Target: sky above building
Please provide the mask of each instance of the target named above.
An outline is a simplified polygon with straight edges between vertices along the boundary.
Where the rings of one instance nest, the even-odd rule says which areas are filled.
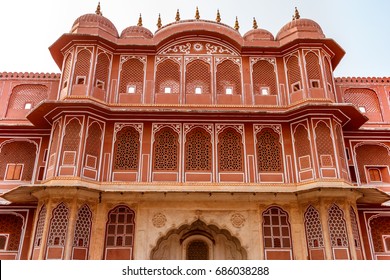
[[[389,17],[390,1],[386,0],[271,0],[143,0],[139,1],[123,0],[100,0],[103,15],[112,21],[120,34],[122,30],[129,26],[137,24],[140,12],[142,14],[143,26],[155,33],[158,14],[161,14],[163,25],[175,21],[176,9],[180,10],[181,19],[193,19],[198,5],[201,19],[215,20],[217,8],[219,9],[223,23],[233,26],[237,15],[240,27],[239,31],[242,35],[252,28],[253,16],[257,21],[260,28],[267,29],[275,36],[282,27],[291,20],[294,11],[294,7],[298,7],[301,17],[314,20],[321,26],[326,36],[333,39],[347,52],[335,71],[335,76],[390,77],[390,22]],[[53,43],[64,33],[69,32],[75,20],[83,14],[95,12],[98,0],[14,0],[10,1],[0,0],[0,24],[1,28],[0,53],[0,72],[61,72],[51,57],[48,47]]]

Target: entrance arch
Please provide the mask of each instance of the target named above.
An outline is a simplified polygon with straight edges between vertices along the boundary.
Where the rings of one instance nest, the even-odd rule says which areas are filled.
[[[155,260],[160,260],[164,259],[168,260],[191,259],[202,259],[237,260],[247,260],[247,252],[241,245],[240,241],[227,230],[221,229],[214,225],[207,225],[202,221],[198,220],[191,224],[183,225],[179,228],[170,230],[166,235],[159,238],[155,247],[151,252],[150,259]]]

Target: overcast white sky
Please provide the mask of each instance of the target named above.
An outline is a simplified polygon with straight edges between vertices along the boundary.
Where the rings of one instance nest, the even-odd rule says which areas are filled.
[[[174,21],[176,9],[180,9],[181,19],[194,19],[195,7],[199,7],[200,15],[202,19],[214,20],[217,8],[221,12],[222,22],[233,26],[237,15],[242,35],[252,28],[252,18],[256,17],[260,28],[265,28],[276,36],[280,28],[290,20],[296,5],[299,10],[302,18],[310,18],[320,24],[326,36],[335,39],[347,53],[335,71],[335,76],[363,76],[367,77],[376,76],[381,77],[390,76],[390,1],[386,0],[206,0],[100,0],[103,15],[112,21],[120,33],[127,26],[136,25],[140,12],[142,14],[144,26],[155,32],[158,14],[160,13],[164,24]],[[95,12],[98,0],[0,0],[0,71],[14,72],[56,72],[60,71],[51,58],[48,48],[61,34],[69,32],[75,19],[84,14]]]

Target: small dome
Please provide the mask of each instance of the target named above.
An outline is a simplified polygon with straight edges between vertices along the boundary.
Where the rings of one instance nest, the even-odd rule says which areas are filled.
[[[304,19],[298,18],[300,19],[294,19],[290,22],[283,26],[278,33],[276,37],[276,40],[280,40],[293,34],[297,33],[300,35],[302,35],[301,38],[307,38],[320,39],[325,38],[325,36],[319,24],[314,21],[310,19]]]
[[[264,29],[253,29],[245,33],[243,37],[245,41],[254,41],[263,40],[270,41],[274,41],[274,37],[272,33]]]
[[[127,38],[142,38],[149,39],[153,38],[153,33],[148,29],[142,26],[132,26],[128,27],[122,31],[120,38],[124,39]]]
[[[85,14],[76,19],[72,27],[71,32],[72,33],[79,33],[78,29],[83,29],[84,31],[89,28],[93,29],[94,28],[98,28],[106,32],[115,37],[118,37],[118,32],[116,28],[112,22],[108,19],[101,15],[97,14]]]

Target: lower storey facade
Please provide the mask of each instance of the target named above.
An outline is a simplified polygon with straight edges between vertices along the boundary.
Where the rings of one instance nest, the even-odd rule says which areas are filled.
[[[194,186],[191,191],[156,191],[100,190],[81,187],[53,187],[35,188],[33,194],[37,201],[33,206],[7,204],[0,208],[0,259],[89,259],[93,260],[110,259],[138,260],[159,259],[215,259],[219,260],[308,259],[322,260],[329,259],[390,259],[390,209],[378,206],[358,204],[362,194],[354,188],[338,187],[323,188],[315,187],[295,192],[277,191],[252,192],[249,186],[244,193],[237,187],[233,187],[228,191],[202,192],[202,186]]]

